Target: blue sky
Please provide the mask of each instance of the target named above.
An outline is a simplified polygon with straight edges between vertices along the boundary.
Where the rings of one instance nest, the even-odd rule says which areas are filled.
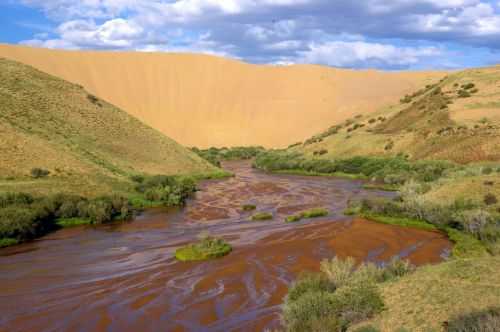
[[[231,57],[254,63],[278,64],[309,63],[349,68],[373,68],[393,70],[406,69],[446,69],[488,65],[500,63],[500,1],[463,0],[204,0],[3,0],[0,5],[0,42],[54,48],[77,49],[125,50],[206,53]]]

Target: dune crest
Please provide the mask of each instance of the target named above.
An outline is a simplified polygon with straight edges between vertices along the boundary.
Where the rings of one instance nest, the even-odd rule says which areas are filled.
[[[445,75],[441,72],[383,72],[371,70],[359,71],[338,69],[311,65],[301,65],[284,67],[253,65],[227,59],[204,55],[159,53],[78,51],[65,51],[7,45],[0,45],[0,56],[25,63],[50,74],[81,85],[87,90],[115,105],[168,136],[187,146],[209,147],[214,146],[258,145],[268,147],[284,147],[294,142],[303,140],[331,125],[358,114],[372,112],[398,101],[401,96],[426,84],[434,82]]]

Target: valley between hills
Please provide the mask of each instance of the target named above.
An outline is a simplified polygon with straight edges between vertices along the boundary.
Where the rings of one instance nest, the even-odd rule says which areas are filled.
[[[25,331],[40,325],[40,330],[151,331],[162,329],[184,331],[247,331],[271,329],[295,331],[495,331],[500,319],[500,66],[449,72],[393,72],[345,70],[318,66],[259,66],[213,56],[130,52],[61,51],[0,44],[0,247],[0,280],[5,287],[0,330]],[[70,315],[65,303],[78,310],[81,320]],[[18,299],[24,304],[15,308],[7,303]],[[80,284],[81,293],[71,288]]]

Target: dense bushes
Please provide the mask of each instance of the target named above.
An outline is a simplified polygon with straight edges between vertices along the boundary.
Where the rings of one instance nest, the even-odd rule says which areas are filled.
[[[63,225],[69,225],[86,223],[97,224],[106,223],[115,220],[127,220],[134,214],[134,209],[129,198],[116,195],[103,196],[91,199],[75,195],[59,194],[48,196],[35,196],[24,193],[2,193],[0,197],[0,246],[9,245],[35,238],[59,227],[58,220],[64,220]],[[183,205],[186,200],[196,189],[196,183],[193,178],[187,177],[161,176],[161,175],[148,177],[137,175],[132,177],[136,184],[136,189],[141,195],[141,201],[170,206]]]
[[[350,212],[356,213],[367,216],[387,216],[403,218],[409,218],[427,222],[444,231],[451,235],[453,229],[454,230],[467,233],[459,237],[460,242],[467,241],[458,246],[457,250],[463,251],[465,245],[470,248],[470,251],[476,254],[478,249],[477,239],[485,244],[492,254],[499,250],[500,236],[500,216],[493,212],[486,210],[485,206],[462,200],[458,200],[451,204],[446,205],[431,201],[426,198],[424,194],[426,190],[426,185],[410,182],[401,188],[401,196],[394,200],[384,199],[366,199],[359,202],[355,202],[351,203]],[[477,240],[469,239],[466,234],[468,234]],[[467,254],[462,251],[461,254]]]
[[[194,146],[191,150],[200,156],[214,165],[220,168],[221,161],[228,160],[245,160],[253,158],[265,150],[263,147],[257,146],[251,146],[249,147],[243,147],[221,148],[217,148],[213,147],[208,149],[199,149]]]
[[[156,176],[148,177],[137,183],[136,187],[136,191],[143,194],[146,199],[153,202],[159,202],[167,206],[172,206],[183,205],[189,196],[196,191],[196,182],[192,177],[178,176],[170,176],[158,175]]]
[[[329,261],[325,260],[321,264],[321,273],[302,275],[290,288],[286,298],[283,313],[283,319],[288,331],[345,331],[350,325],[372,317],[383,309],[383,302],[376,283],[400,276],[411,271],[411,267],[408,263],[395,259],[385,266],[377,266],[372,263],[363,263],[356,269],[354,259],[350,258],[343,260],[336,258]]]
[[[404,183],[411,179],[427,182],[435,181],[443,175],[445,171],[449,170],[457,166],[449,162],[441,161],[420,161],[412,162],[403,157],[391,157],[387,158],[371,157],[355,157],[344,159],[333,160],[323,159],[308,159],[297,153],[290,153],[283,151],[269,151],[259,155],[255,161],[254,166],[267,171],[302,171],[306,172],[327,174],[342,173],[357,175],[369,178],[375,181],[393,185],[399,185]]]
[[[39,197],[34,197],[28,194],[20,193],[15,194],[10,193],[0,195],[0,238],[16,239],[18,241],[24,241],[38,237],[43,235],[57,227],[56,222],[57,218],[79,218],[86,219],[91,223],[99,224],[119,219],[121,220],[129,218],[133,212],[128,199],[117,196],[102,197],[90,200],[79,196],[67,195],[60,194],[51,196]]]

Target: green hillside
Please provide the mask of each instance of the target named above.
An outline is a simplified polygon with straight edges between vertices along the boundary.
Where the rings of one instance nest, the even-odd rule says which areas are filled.
[[[402,153],[413,159],[432,159],[449,160],[461,163],[484,161],[500,161],[500,66],[496,67],[473,69],[451,74],[434,84],[428,85],[410,95],[403,96],[399,104],[348,120],[340,124],[336,124],[323,133],[295,146],[292,150],[301,152],[311,156],[321,154],[323,158],[349,157],[359,155],[394,156]]]
[[[129,179],[131,175],[142,174],[155,174],[178,175],[182,174],[201,175],[220,171],[187,149],[108,103],[86,92],[83,88],[16,62],[0,59],[0,191],[20,191],[46,194],[59,192],[76,193],[88,196],[94,196],[115,191],[127,192],[131,183]],[[49,172],[48,176],[35,179],[31,171],[37,168]]]

